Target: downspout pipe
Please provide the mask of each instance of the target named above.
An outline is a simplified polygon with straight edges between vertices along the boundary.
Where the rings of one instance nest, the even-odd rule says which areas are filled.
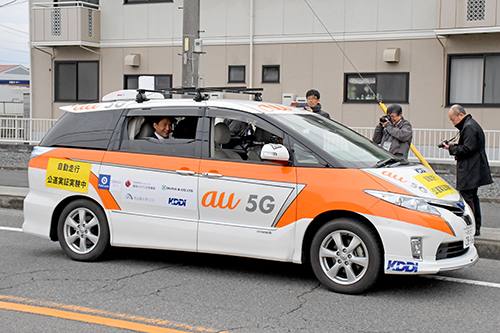
[[[253,87],[253,77],[254,49],[253,51],[254,45],[254,0],[250,0],[250,20],[249,24],[250,28],[249,33],[249,87]],[[251,95],[250,98],[251,100]]]

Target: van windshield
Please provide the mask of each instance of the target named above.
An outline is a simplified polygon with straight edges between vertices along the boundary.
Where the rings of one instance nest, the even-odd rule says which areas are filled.
[[[351,167],[361,168],[374,167],[378,162],[394,158],[394,156],[377,145],[365,137],[345,126],[336,122],[320,116],[312,114],[278,114],[274,116],[284,124],[312,142],[316,147],[330,155],[336,161],[344,167],[353,168]]]

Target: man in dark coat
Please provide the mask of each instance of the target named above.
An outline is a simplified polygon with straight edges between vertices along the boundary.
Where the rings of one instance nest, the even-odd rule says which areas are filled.
[[[485,150],[485,140],[484,133],[480,125],[473,119],[471,115],[468,115],[463,107],[457,104],[452,106],[449,111],[449,119],[460,132],[460,137],[457,145],[452,142],[448,144],[444,144],[444,148],[449,150],[450,155],[454,155],[457,162],[456,183],[456,187],[473,211],[476,224],[476,236],[480,236],[481,220],[480,202],[477,194],[479,186],[487,185],[493,182]]]

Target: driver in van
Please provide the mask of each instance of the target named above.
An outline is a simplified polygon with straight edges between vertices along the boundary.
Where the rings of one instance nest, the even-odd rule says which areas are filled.
[[[155,131],[152,135],[151,137],[159,139],[161,141],[168,139],[170,134],[172,131],[172,121],[169,117],[159,116],[154,118],[153,119],[153,126]]]

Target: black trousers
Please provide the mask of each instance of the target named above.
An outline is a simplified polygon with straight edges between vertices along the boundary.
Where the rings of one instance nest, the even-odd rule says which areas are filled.
[[[480,230],[482,222],[481,217],[480,203],[479,198],[477,194],[478,190],[478,188],[474,188],[474,189],[465,190],[461,190],[459,191],[461,195],[462,195],[464,199],[471,208],[474,214],[474,216],[476,224],[476,230]]]

